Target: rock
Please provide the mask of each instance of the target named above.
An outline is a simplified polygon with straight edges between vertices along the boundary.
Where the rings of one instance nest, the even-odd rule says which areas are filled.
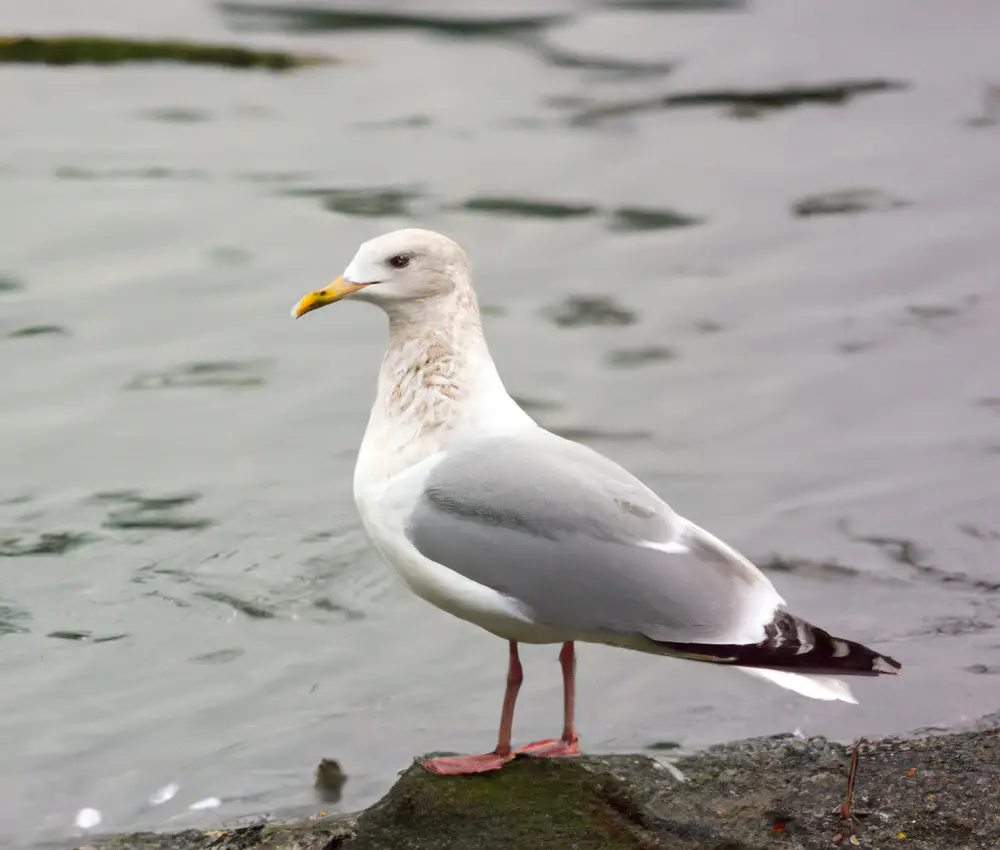
[[[471,777],[441,778],[412,765],[381,801],[356,816],[325,817],[297,823],[271,823],[224,831],[121,835],[102,842],[90,837],[88,845],[105,850],[336,850],[546,850],[604,848],[641,848],[645,850],[756,850],[778,847],[794,850],[817,850],[835,845],[923,850],[994,850],[1000,846],[1000,734],[992,722],[982,729],[928,737],[892,738],[860,745],[851,821],[837,811],[845,799],[851,748],[819,739],[779,736],[724,745],[680,760],[671,768],[643,755],[588,756],[551,760],[520,758],[495,773]]]
[[[334,759],[323,758],[317,768],[315,775],[314,786],[321,800],[326,803],[336,803],[340,801],[343,787],[346,782],[347,778],[338,761]]]

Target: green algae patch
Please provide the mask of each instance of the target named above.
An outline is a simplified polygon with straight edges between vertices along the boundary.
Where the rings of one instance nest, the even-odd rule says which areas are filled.
[[[262,50],[236,46],[169,40],[147,40],[127,38],[92,36],[19,36],[0,38],[0,63],[17,64],[41,64],[57,66],[84,65],[109,65],[144,62],[165,62],[214,66],[237,69],[257,69],[284,71],[330,63],[336,61],[328,57]]]
[[[400,779],[385,798],[359,817],[357,838],[344,846],[354,850],[375,850],[379,848],[458,848],[480,850],[507,847],[522,850],[648,848],[653,839],[636,798],[636,785],[629,780],[630,757],[622,756],[619,771],[593,770],[593,759],[543,759],[519,758],[498,771],[472,776],[444,777],[433,775],[414,764]],[[640,770],[648,768],[649,760],[632,756]]]

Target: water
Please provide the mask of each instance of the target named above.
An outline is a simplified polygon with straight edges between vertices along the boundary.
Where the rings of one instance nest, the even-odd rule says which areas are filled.
[[[1000,128],[991,121],[988,88],[1000,81],[1000,9],[992,2],[816,2],[494,2],[405,4],[409,17],[288,12],[249,13],[236,4],[30,3],[1,0],[0,17],[9,31],[126,33],[240,42],[341,56],[343,64],[281,75],[171,66],[55,69],[5,66],[0,73],[5,121],[0,148],[0,753],[0,835],[13,844],[70,837],[79,809],[100,810],[103,830],[208,825],[250,813],[319,808],[311,772],[322,757],[338,758],[349,777],[340,806],[348,811],[376,800],[415,753],[492,747],[507,656],[503,644],[409,596],[366,546],[349,485],[386,331],[378,311],[349,303],[294,324],[287,312],[300,295],[338,274],[363,238],[417,223],[454,235],[473,256],[492,349],[509,387],[545,425],[587,442],[633,469],[681,511],[764,563],[796,612],[902,659],[902,677],[856,684],[860,707],[811,702],[733,673],[591,646],[580,649],[579,728],[592,752],[700,745],[797,728],[842,739],[954,724],[997,708],[1000,668],[1000,399],[1000,244],[996,237]],[[529,648],[515,736],[523,741],[558,733],[560,690],[555,648]],[[187,809],[214,796],[219,808]]]

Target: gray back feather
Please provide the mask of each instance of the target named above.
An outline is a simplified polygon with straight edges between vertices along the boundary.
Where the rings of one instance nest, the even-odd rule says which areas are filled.
[[[617,464],[582,446],[539,431],[528,439],[509,437],[480,438],[449,450],[447,456],[432,470],[406,526],[407,537],[424,556],[515,600],[535,622],[555,629],[619,635],[643,635],[655,640],[724,641],[757,600],[758,579],[708,535],[698,536],[651,491]],[[665,552],[638,543],[680,543],[688,551]]]

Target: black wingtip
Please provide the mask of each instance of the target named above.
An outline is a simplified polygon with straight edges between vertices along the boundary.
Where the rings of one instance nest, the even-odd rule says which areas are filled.
[[[831,674],[857,676],[895,675],[902,666],[896,659],[879,653],[857,642],[837,637],[785,611],[778,611],[773,619],[765,628],[765,639],[755,644],[704,644],[665,642],[657,642],[667,653],[691,659],[738,666],[772,669],[805,674]]]

